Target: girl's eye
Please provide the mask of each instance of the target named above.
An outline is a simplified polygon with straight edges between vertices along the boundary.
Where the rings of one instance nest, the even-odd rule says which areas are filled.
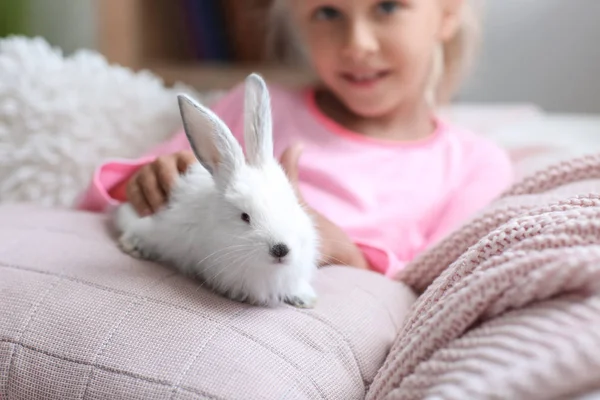
[[[250,222],[250,218],[249,214],[245,213],[242,213],[241,215],[241,219],[245,222],[249,224]]]
[[[385,14],[391,14],[400,8],[400,3],[397,1],[382,1],[377,5],[378,11],[380,11]]]
[[[314,18],[318,20],[333,20],[339,18],[341,15],[341,13],[333,7],[329,6],[324,6],[317,9],[314,14]]]

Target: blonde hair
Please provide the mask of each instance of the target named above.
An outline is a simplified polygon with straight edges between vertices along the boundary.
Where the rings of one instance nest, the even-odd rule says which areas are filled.
[[[440,104],[451,100],[471,67],[480,44],[480,13],[478,0],[465,0],[462,12],[462,22],[456,33],[452,38],[435,49],[434,62],[428,95],[434,103]],[[266,55],[269,60],[278,63],[296,66],[306,66],[307,60],[303,48],[291,21],[289,9],[287,5],[288,0],[273,0],[269,11],[266,41]]]

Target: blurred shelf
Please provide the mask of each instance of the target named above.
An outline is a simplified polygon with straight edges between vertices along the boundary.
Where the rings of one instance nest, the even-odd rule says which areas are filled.
[[[186,29],[186,10],[183,0],[95,0],[99,19],[98,32],[98,39],[100,51],[109,61],[135,70],[149,70],[162,78],[168,86],[180,81],[201,90],[228,89],[240,82],[251,72],[259,72],[267,81],[294,87],[303,85],[311,81],[311,74],[304,70],[292,68],[270,65],[253,49],[264,40],[266,12],[271,0],[220,0],[224,4],[227,15],[226,20],[235,25],[234,44],[238,53],[230,63],[220,64],[209,61],[198,60],[193,50],[194,46],[191,41],[189,25]]]
[[[291,87],[298,87],[303,86],[311,82],[314,77],[306,70],[262,64],[251,65],[237,64],[215,64],[200,62],[198,63],[170,63],[152,64],[145,68],[161,77],[168,86],[180,81],[199,90],[213,90],[228,89],[243,81],[246,76],[253,72],[261,74],[268,82],[275,83]]]

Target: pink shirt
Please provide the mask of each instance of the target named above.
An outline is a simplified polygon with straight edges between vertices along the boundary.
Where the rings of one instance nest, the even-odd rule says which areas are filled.
[[[298,140],[304,144],[304,150],[299,163],[300,189],[308,204],[342,228],[362,251],[373,269],[388,276],[392,276],[414,257],[460,225],[505,190],[512,180],[512,169],[508,155],[493,142],[436,119],[437,129],[431,137],[415,142],[395,142],[372,139],[346,129],[327,117],[317,108],[312,90],[292,91],[271,85],[270,90],[272,100],[275,156],[278,158],[287,146]],[[90,186],[81,199],[77,208],[93,211],[104,211],[108,205],[119,204],[107,194],[112,187],[128,177],[141,166],[158,156],[190,148],[185,135],[181,130],[170,140],[138,160],[110,160],[97,168]],[[221,99],[211,108],[224,120],[243,146],[243,85],[239,85]]]

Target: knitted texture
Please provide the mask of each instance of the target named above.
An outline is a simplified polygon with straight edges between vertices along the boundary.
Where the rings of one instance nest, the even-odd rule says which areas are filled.
[[[409,265],[398,277],[421,294],[369,391],[368,399],[528,399],[568,398],[600,387],[600,230],[600,155],[586,157],[558,164],[518,183],[481,214]]]

